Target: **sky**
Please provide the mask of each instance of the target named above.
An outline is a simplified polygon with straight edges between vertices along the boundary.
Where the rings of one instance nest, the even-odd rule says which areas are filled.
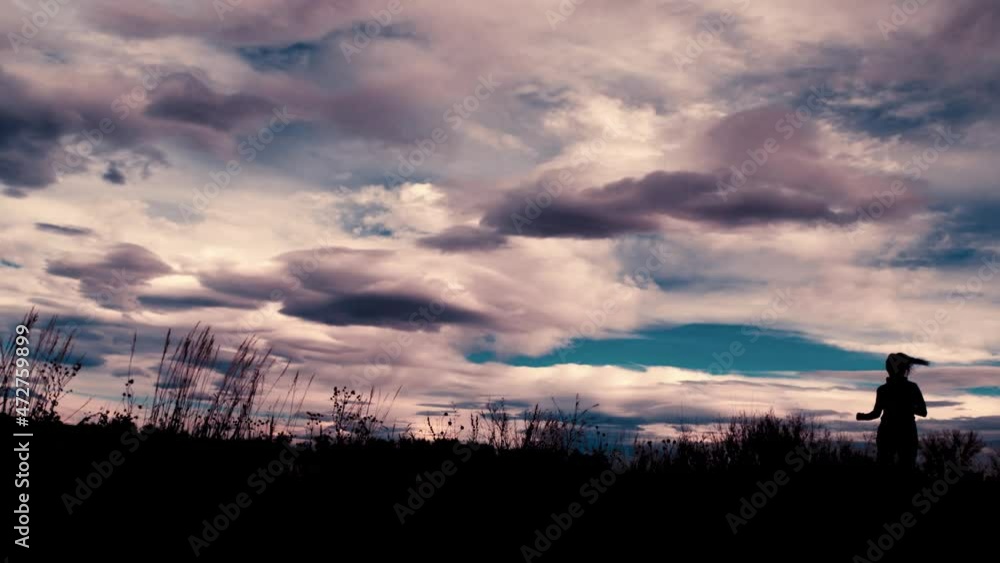
[[[250,333],[293,370],[316,375],[302,410],[323,411],[334,385],[399,391],[391,418],[402,425],[503,397],[513,406],[569,404],[578,393],[610,430],[658,437],[704,427],[739,412],[803,413],[837,431],[859,435],[876,427],[853,418],[872,407],[887,353],[900,351],[932,361],[912,374],[930,405],[922,430],[973,429],[1000,441],[1000,202],[995,171],[1000,148],[1000,5],[993,0],[815,1],[793,0],[505,0],[493,2],[382,0],[145,0],[14,0],[0,14],[0,315],[9,328],[31,307],[77,328],[77,351],[86,354],[85,367],[62,407],[70,420],[121,398],[134,333],[136,394],[151,393],[165,334],[207,325],[219,336],[224,358]]]

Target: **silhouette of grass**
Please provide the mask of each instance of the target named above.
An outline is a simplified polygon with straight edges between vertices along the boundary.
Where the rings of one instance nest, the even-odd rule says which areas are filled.
[[[596,404],[585,408],[578,396],[570,408],[534,406],[512,414],[505,398],[491,399],[467,414],[454,407],[428,420],[425,434],[387,424],[400,388],[388,393],[334,387],[327,410],[304,412],[301,404],[314,379],[292,374],[250,336],[224,359],[210,327],[196,326],[181,339],[166,335],[151,399],[136,400],[130,370],[119,410],[104,409],[74,425],[61,422],[55,407],[80,369],[57,369],[73,358],[72,333],[62,334],[52,321],[38,334],[39,405],[31,412],[32,421],[47,422],[43,450],[32,452],[32,480],[46,485],[31,496],[54,518],[46,522],[47,533],[81,545],[112,527],[123,553],[156,545],[164,558],[187,560],[193,556],[184,538],[202,531],[201,521],[257,482],[245,478],[272,464],[291,442],[298,453],[293,467],[267,486],[276,492],[260,495],[198,560],[259,560],[273,544],[276,556],[307,555],[330,533],[383,555],[450,557],[516,560],[521,545],[534,541],[534,530],[549,529],[552,515],[578,501],[586,511],[542,561],[606,559],[631,560],[650,551],[646,540],[668,530],[674,541],[667,550],[681,560],[689,544],[705,555],[849,561],[905,511],[915,511],[910,499],[954,461],[966,472],[928,516],[919,511],[921,531],[900,542],[890,556],[918,560],[932,549],[944,549],[958,561],[964,548],[948,538],[985,536],[993,523],[977,516],[977,506],[1000,499],[999,459],[975,433],[928,433],[923,437],[921,471],[901,477],[878,472],[872,452],[800,415],[742,413],[702,434],[685,429],[677,438],[657,441],[619,438],[613,445],[597,423]],[[725,518],[783,470],[790,473],[788,454],[807,451],[808,464],[733,535]],[[81,483],[101,483],[69,516],[63,510],[59,494],[80,492]],[[628,461],[615,486],[590,497],[617,460]],[[4,397],[11,396],[10,340],[0,362]],[[401,527],[392,506],[409,501],[420,507]],[[124,466],[95,482],[95,471],[109,466],[116,450],[124,456]],[[148,445],[134,451],[126,446],[140,428]],[[142,518],[125,517],[138,502],[147,507]],[[13,429],[10,407],[5,403],[0,422]],[[24,321],[35,326],[38,315],[32,310]]]
[[[28,338],[30,354],[28,358],[28,375],[27,380],[30,398],[26,418],[38,422],[58,422],[60,418],[57,408],[63,396],[70,391],[67,387],[82,369],[83,356],[74,356],[74,345],[75,331],[63,332],[58,326],[59,318],[54,315],[43,328],[38,326],[39,314],[33,307],[23,318],[20,324],[29,328]],[[0,346],[0,389],[2,396],[0,403],[0,413],[13,417],[18,407],[15,397],[17,385],[17,334],[13,331]]]
[[[103,409],[83,418],[81,424],[132,426],[154,432],[211,440],[290,440],[300,419],[313,446],[363,445],[379,441],[461,441],[481,443],[496,451],[535,450],[569,455],[580,452],[608,457],[628,452],[632,469],[653,472],[707,472],[780,465],[788,452],[802,446],[826,462],[853,465],[871,462],[871,443],[860,449],[844,436],[836,436],[804,416],[742,413],[698,436],[684,428],[679,438],[654,441],[633,437],[629,449],[620,435],[612,448],[606,433],[594,424],[596,404],[583,408],[578,394],[570,411],[564,411],[554,399],[551,410],[537,404],[515,416],[509,412],[505,398],[487,400],[479,411],[468,413],[468,427],[459,423],[460,409],[447,410],[438,421],[426,418],[427,434],[419,436],[410,428],[400,429],[385,425],[401,387],[386,395],[373,387],[366,391],[334,386],[328,412],[302,412],[301,407],[315,376],[303,379],[299,372],[289,375],[288,363],[279,367],[270,349],[262,349],[253,334],[241,341],[228,360],[220,362],[221,347],[209,326],[197,325],[177,341],[169,329],[165,337],[152,396],[146,409],[136,402],[131,368],[137,339],[132,339],[129,366],[120,410]],[[32,308],[20,323],[32,329],[31,402],[29,420],[59,422],[58,404],[68,391],[67,384],[81,372],[83,356],[73,357],[74,332],[60,331],[58,317],[52,317],[43,329],[37,329],[39,314]],[[977,433],[955,431],[927,432],[920,441],[925,466],[941,468],[947,460],[969,467],[985,446]],[[12,333],[0,348],[1,414],[14,416],[15,337]],[[287,381],[284,393],[271,398],[281,381]]]
[[[300,397],[296,398],[300,375],[296,372],[285,395],[267,404],[269,396],[277,384],[288,376],[288,363],[279,371],[267,393],[262,394],[266,380],[276,363],[270,349],[260,351],[256,337],[248,336],[238,346],[220,376],[217,371],[220,349],[209,327],[196,327],[171,347],[171,331],[167,333],[158,369],[151,406],[143,420],[143,426],[166,432],[186,434],[196,438],[223,439],[275,438],[278,422],[284,420],[284,432],[288,431],[312,381],[310,377]]]

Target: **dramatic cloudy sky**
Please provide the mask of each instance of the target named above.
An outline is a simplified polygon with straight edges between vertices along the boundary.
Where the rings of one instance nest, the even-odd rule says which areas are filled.
[[[120,398],[132,332],[137,332],[138,394],[151,391],[164,334],[205,323],[220,333],[224,355],[249,331],[300,372],[317,374],[305,408],[321,411],[333,385],[403,387],[392,412],[401,422],[502,396],[515,406],[581,396],[598,408],[606,426],[663,435],[743,410],[811,413],[837,430],[872,431],[874,423],[854,423],[854,412],[870,410],[886,353],[904,351],[935,363],[914,373],[932,412],[922,428],[974,428],[1000,439],[1000,284],[997,165],[1000,154],[1000,5],[995,0],[806,2],[802,0],[506,0],[494,2],[381,0],[218,0],[52,0],[13,0],[0,14],[0,203],[0,311],[8,328],[31,306],[80,326],[78,349],[88,357],[66,411]]]

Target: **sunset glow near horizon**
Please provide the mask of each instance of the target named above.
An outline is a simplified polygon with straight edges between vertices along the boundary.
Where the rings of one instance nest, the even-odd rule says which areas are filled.
[[[152,392],[165,334],[211,325],[227,358],[249,333],[291,370],[316,376],[301,410],[323,412],[333,386],[399,391],[390,419],[416,428],[457,408],[464,414],[502,396],[515,412],[535,404],[571,407],[577,394],[606,431],[665,437],[742,412],[804,413],[832,429],[859,436],[877,424],[854,421],[855,412],[871,410],[887,353],[900,351],[931,360],[912,374],[927,399],[929,415],[920,429],[974,429],[1000,443],[1000,198],[996,175],[1000,146],[1000,4],[992,0],[804,2],[800,0],[510,0],[483,2],[385,0],[53,1],[45,6],[26,0],[0,12],[0,150],[2,313],[6,335],[31,307],[78,328],[76,349],[87,356],[62,409],[73,420],[120,401],[134,332],[138,337],[133,367],[138,401]]]

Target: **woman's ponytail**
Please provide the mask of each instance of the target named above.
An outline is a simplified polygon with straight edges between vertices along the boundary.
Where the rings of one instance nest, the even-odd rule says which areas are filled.
[[[919,358],[912,357],[903,353],[893,353],[888,356],[886,360],[886,369],[891,377],[907,377],[913,365],[921,365],[926,366],[931,365],[929,361]]]

